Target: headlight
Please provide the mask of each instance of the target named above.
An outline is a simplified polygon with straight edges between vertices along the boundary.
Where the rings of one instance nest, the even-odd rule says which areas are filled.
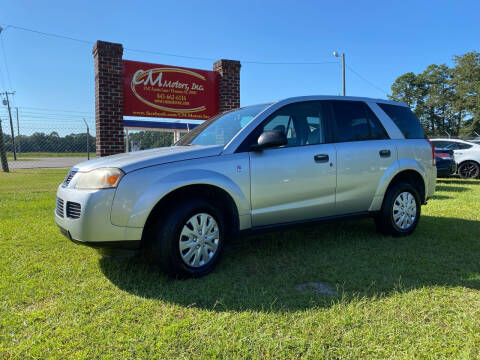
[[[83,173],[78,173],[79,177],[77,182],[75,186],[76,189],[90,189],[88,190],[98,189],[115,188],[124,174],[120,169],[114,168],[101,168],[89,172]]]

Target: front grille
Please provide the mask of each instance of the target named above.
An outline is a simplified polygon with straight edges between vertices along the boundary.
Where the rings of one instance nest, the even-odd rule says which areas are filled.
[[[76,219],[80,218],[81,214],[81,206],[79,203],[67,201],[67,207],[66,214],[68,218]]]
[[[56,200],[56,212],[58,216],[63,218],[64,216],[64,200],[61,199],[57,197]]]
[[[76,170],[71,170],[67,175],[67,176],[64,181],[64,185],[68,185],[74,176],[77,172]]]

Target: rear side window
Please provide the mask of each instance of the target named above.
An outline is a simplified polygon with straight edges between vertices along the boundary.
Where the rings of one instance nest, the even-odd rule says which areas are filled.
[[[388,138],[387,134],[375,116],[367,106],[367,105],[361,102],[351,101],[332,101],[332,107],[335,115],[336,133],[336,140],[339,142],[343,142],[369,140],[384,139]]]
[[[458,143],[458,148],[463,150],[464,149],[470,149],[473,145],[462,143]]]
[[[401,106],[382,103],[378,103],[381,109],[391,118],[407,139],[421,139],[426,138],[422,127],[418,119],[408,107]]]

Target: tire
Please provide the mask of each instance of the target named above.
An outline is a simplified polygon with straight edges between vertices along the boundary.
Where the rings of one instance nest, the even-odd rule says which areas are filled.
[[[474,179],[479,177],[480,173],[480,168],[479,164],[473,161],[466,161],[462,163],[461,163],[458,168],[458,172],[459,176],[463,179]]]
[[[215,205],[205,199],[185,199],[180,203],[163,219],[159,219],[156,223],[149,254],[151,259],[161,267],[163,271],[169,275],[182,278],[191,277],[199,277],[207,274],[213,270],[221,256],[224,244],[224,220],[222,214]],[[209,230],[210,237],[205,230]]]
[[[380,213],[375,217],[375,221],[378,231],[384,234],[398,237],[410,235],[415,229],[420,219],[421,207],[421,201],[419,193],[415,187],[408,183],[398,183],[389,188],[385,196]]]

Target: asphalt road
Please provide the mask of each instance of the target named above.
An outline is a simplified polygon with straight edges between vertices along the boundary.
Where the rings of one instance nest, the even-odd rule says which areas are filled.
[[[22,160],[12,161],[14,160],[8,161],[9,169],[29,169],[52,168],[70,168],[74,165],[87,160],[87,157],[45,157],[33,158],[33,157],[26,160]]]

